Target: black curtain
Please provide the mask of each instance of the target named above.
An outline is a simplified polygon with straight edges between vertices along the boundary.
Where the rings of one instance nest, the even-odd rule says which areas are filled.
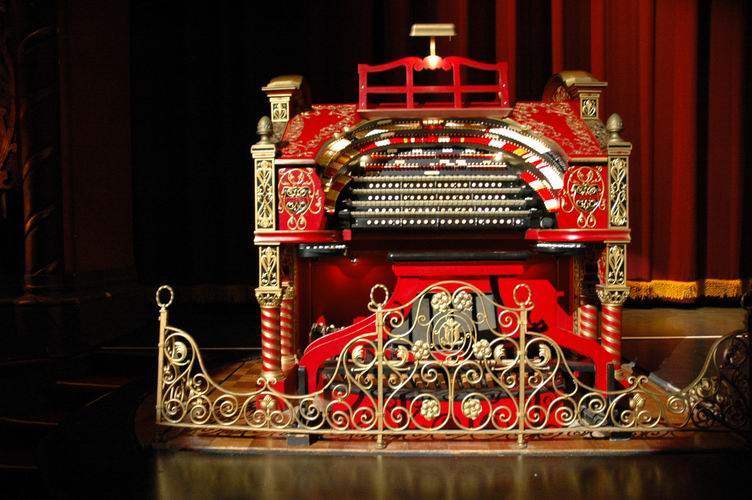
[[[142,283],[149,284],[168,282],[175,284],[254,284],[257,264],[252,243],[252,181],[248,147],[256,141],[255,127],[259,118],[270,111],[260,88],[272,77],[284,74],[301,74],[310,82],[314,103],[356,102],[357,63],[378,63],[427,52],[427,40],[408,37],[411,24],[419,22],[453,22],[458,9],[463,9],[468,28],[451,44],[441,42],[442,53],[462,55],[485,61],[495,60],[496,32],[494,18],[497,1],[475,0],[459,4],[426,0],[400,1],[347,1],[268,3],[262,10],[256,2],[159,2],[135,0],[131,3],[131,45],[132,141],[134,172],[134,213],[136,261]],[[538,99],[550,72],[549,1],[518,2],[518,100]]]

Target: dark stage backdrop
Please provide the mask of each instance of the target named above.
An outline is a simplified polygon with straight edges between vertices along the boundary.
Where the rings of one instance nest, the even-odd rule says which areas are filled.
[[[252,240],[253,194],[249,146],[257,140],[255,129],[259,117],[269,113],[268,104],[260,88],[274,76],[293,73],[306,76],[316,103],[354,102],[357,97],[357,64],[382,62],[427,51],[426,42],[408,37],[413,22],[456,22],[460,36],[449,43],[440,40],[439,53],[459,53],[483,60],[503,58],[517,45],[524,46],[524,62],[516,72],[521,99],[538,99],[550,74],[549,1],[521,2],[517,17],[505,17],[506,9],[497,11],[495,1],[451,2],[417,1],[343,1],[278,3],[276,15],[264,15],[255,2],[159,2],[136,0],[131,6],[131,76],[133,145],[135,253],[141,280],[148,284],[255,284],[256,263]],[[517,19],[529,28],[520,31],[518,44],[513,26]],[[504,36],[497,41],[497,14],[501,16]]]
[[[605,112],[619,112],[625,119],[624,137],[634,142],[630,196],[634,236],[629,265],[636,296],[688,301],[703,295],[738,295],[750,270],[750,206],[744,195],[750,188],[750,156],[743,146],[749,135],[750,97],[743,84],[750,77],[748,9],[742,0],[718,2],[651,0],[613,2],[602,0],[333,1],[266,4],[276,13],[264,15],[256,2],[157,2],[138,0],[131,2],[131,89],[136,263],[144,283],[254,285],[256,264],[252,243],[252,181],[248,147],[255,141],[256,122],[269,108],[259,88],[275,75],[297,73],[307,77],[315,103],[356,101],[356,65],[361,62],[377,63],[426,52],[425,41],[407,37],[411,24],[418,22],[454,22],[460,35],[450,42],[440,42],[439,53],[462,55],[484,60],[509,60],[514,100],[539,99],[549,75],[561,69],[584,69],[609,82]]]

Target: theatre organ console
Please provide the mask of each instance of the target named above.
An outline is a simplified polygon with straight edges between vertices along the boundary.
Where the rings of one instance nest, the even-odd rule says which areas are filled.
[[[485,303],[510,306],[534,304],[525,314],[529,329],[547,336],[560,346],[575,374],[599,389],[613,388],[621,379],[621,307],[627,297],[626,257],[629,234],[627,179],[631,145],[620,137],[621,119],[613,114],[603,126],[599,98],[606,85],[584,72],[570,71],[555,75],[546,86],[541,102],[509,102],[506,62],[487,64],[464,58],[436,56],[432,39],[431,56],[408,57],[380,65],[359,65],[357,104],[311,104],[301,76],[273,78],[263,89],[270,101],[270,115],[258,123],[259,142],[251,147],[255,182],[255,240],[259,261],[259,280],[256,295],[260,304],[263,376],[278,390],[292,395],[313,393],[329,384],[341,355],[361,337],[374,347],[375,309],[407,305],[402,331],[409,332],[402,348],[385,342],[381,356],[391,359],[466,359],[499,356],[489,332],[509,328],[499,313],[485,311]],[[447,326],[443,338],[424,338],[416,325],[449,307],[465,308],[490,323],[465,347]],[[447,380],[439,378],[426,381],[400,380],[401,398],[419,398],[428,391],[445,404]],[[476,387],[492,405],[515,392],[483,392],[484,382],[465,374],[464,389]],[[415,26],[413,35],[451,34],[451,27]],[[423,292],[427,301],[410,302]],[[430,415],[430,405],[423,404],[423,415]]]

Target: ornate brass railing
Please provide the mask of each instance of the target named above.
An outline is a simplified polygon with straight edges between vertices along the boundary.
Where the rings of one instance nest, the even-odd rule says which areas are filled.
[[[328,369],[322,388],[303,395],[286,394],[275,389],[276,381],[261,377],[254,388],[246,392],[229,391],[210,377],[195,340],[187,333],[168,324],[168,308],[172,301],[172,290],[164,286],[156,293],[160,312],[160,325],[156,421],[163,426],[224,429],[272,433],[349,434],[375,437],[378,445],[383,446],[384,436],[426,434],[465,434],[515,437],[522,447],[528,435],[567,434],[585,436],[615,432],[652,435],[682,431],[733,431],[749,437],[750,419],[749,365],[749,332],[737,331],[714,341],[699,375],[685,389],[669,391],[657,387],[644,375],[628,375],[620,390],[602,390],[588,385],[566,360],[562,348],[546,335],[528,330],[528,315],[534,306],[529,286],[522,284],[513,289],[514,306],[500,305],[469,283],[448,281],[429,286],[407,303],[387,309],[388,290],[380,284],[373,288],[369,308],[374,314],[374,330],[349,341]],[[159,292],[169,291],[169,300],[162,303]],[[381,302],[373,297],[379,288],[385,295]]]

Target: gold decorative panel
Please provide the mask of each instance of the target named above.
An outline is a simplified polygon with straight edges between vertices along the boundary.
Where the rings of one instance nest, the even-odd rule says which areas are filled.
[[[625,157],[611,157],[609,160],[609,190],[610,226],[615,227],[627,227],[629,223],[628,220],[628,159]]]
[[[259,286],[265,288],[278,288],[280,284],[279,272],[280,268],[279,253],[279,246],[259,246]]]
[[[259,160],[255,160],[255,213],[256,229],[267,229],[271,230],[275,229],[275,184],[274,165],[272,160],[264,159]]]

